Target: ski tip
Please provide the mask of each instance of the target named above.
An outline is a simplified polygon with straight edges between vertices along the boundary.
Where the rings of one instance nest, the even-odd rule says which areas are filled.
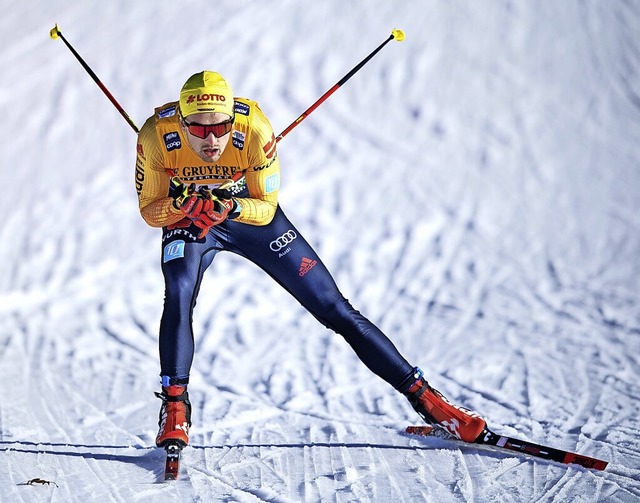
[[[565,456],[563,463],[568,464],[574,464],[582,466],[586,468],[597,470],[601,471],[606,469],[608,462],[599,459],[581,455],[579,454],[568,452]]]

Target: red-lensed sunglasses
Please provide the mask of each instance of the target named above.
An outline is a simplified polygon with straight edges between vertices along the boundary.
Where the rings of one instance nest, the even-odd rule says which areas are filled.
[[[188,122],[183,117],[183,121],[189,133],[199,138],[204,139],[208,137],[212,133],[217,139],[229,133],[233,126],[234,118],[219,123],[211,124],[201,124],[194,122]]]

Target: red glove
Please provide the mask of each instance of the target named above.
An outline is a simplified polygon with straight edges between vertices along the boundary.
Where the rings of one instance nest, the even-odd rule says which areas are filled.
[[[231,211],[236,207],[235,202],[231,197],[229,192],[216,189],[212,191],[203,187],[199,191],[195,192],[195,185],[191,184],[187,189],[182,191],[179,196],[175,200],[176,207],[180,209],[185,216],[192,221],[195,226],[199,227],[201,231],[197,238],[202,238],[206,235],[210,228],[223,222]]]
[[[174,223],[167,226],[168,231],[169,230],[178,229],[182,229],[190,227],[192,225],[192,221],[188,218],[185,217],[177,222]]]
[[[199,193],[193,193],[182,200],[182,202],[176,199],[176,202],[179,206],[179,208],[186,217],[191,220],[194,225],[202,230],[197,237],[199,238],[203,238],[212,226],[217,224],[210,216],[213,209],[213,201],[206,199]]]
[[[230,190],[216,188],[212,189],[202,187],[199,192],[206,200],[211,201],[213,205],[211,209],[207,208],[207,214],[212,221],[214,222],[213,225],[217,225],[221,223],[236,209],[237,205],[235,201],[231,196]]]
[[[233,199],[229,190],[216,188],[209,191],[210,196],[213,201],[215,206],[217,210],[220,214],[224,214],[225,219],[230,213],[234,213],[237,208],[237,202]]]

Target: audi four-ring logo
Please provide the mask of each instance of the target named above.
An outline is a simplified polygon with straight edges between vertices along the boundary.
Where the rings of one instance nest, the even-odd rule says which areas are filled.
[[[298,237],[294,230],[288,230],[288,231],[270,243],[270,249],[275,252],[280,251]]]

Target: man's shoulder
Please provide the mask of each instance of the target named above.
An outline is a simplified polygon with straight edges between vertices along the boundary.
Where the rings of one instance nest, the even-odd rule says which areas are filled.
[[[255,138],[270,138],[273,134],[272,128],[268,120],[256,101],[245,98],[238,98],[237,96],[234,100],[235,123],[234,127],[237,131],[241,131]]]
[[[142,130],[154,130],[166,124],[177,123],[179,118],[178,107],[178,102],[171,102],[154,109],[154,114],[147,118],[143,126]]]
[[[234,109],[236,121],[253,122],[257,118],[264,118],[264,114],[259,105],[258,102],[247,98],[239,97],[234,97]]]
[[[154,109],[154,113],[146,120],[140,131],[139,135],[150,141],[155,140],[158,135],[170,131],[177,132],[179,116],[177,102],[171,102]]]
[[[238,119],[246,118],[247,119],[252,116],[252,112],[254,111],[257,106],[257,102],[246,98],[240,97],[234,97],[234,112],[237,120]]]
[[[178,109],[178,102],[170,102],[156,108],[155,109],[153,118],[154,117],[156,121],[168,122],[172,122],[177,120],[179,116]]]
[[[171,102],[156,108],[153,113],[145,122],[140,130],[138,137],[138,142],[143,145],[144,150],[159,149],[161,144],[160,138],[164,137],[165,143],[171,139],[178,136],[178,102]]]

